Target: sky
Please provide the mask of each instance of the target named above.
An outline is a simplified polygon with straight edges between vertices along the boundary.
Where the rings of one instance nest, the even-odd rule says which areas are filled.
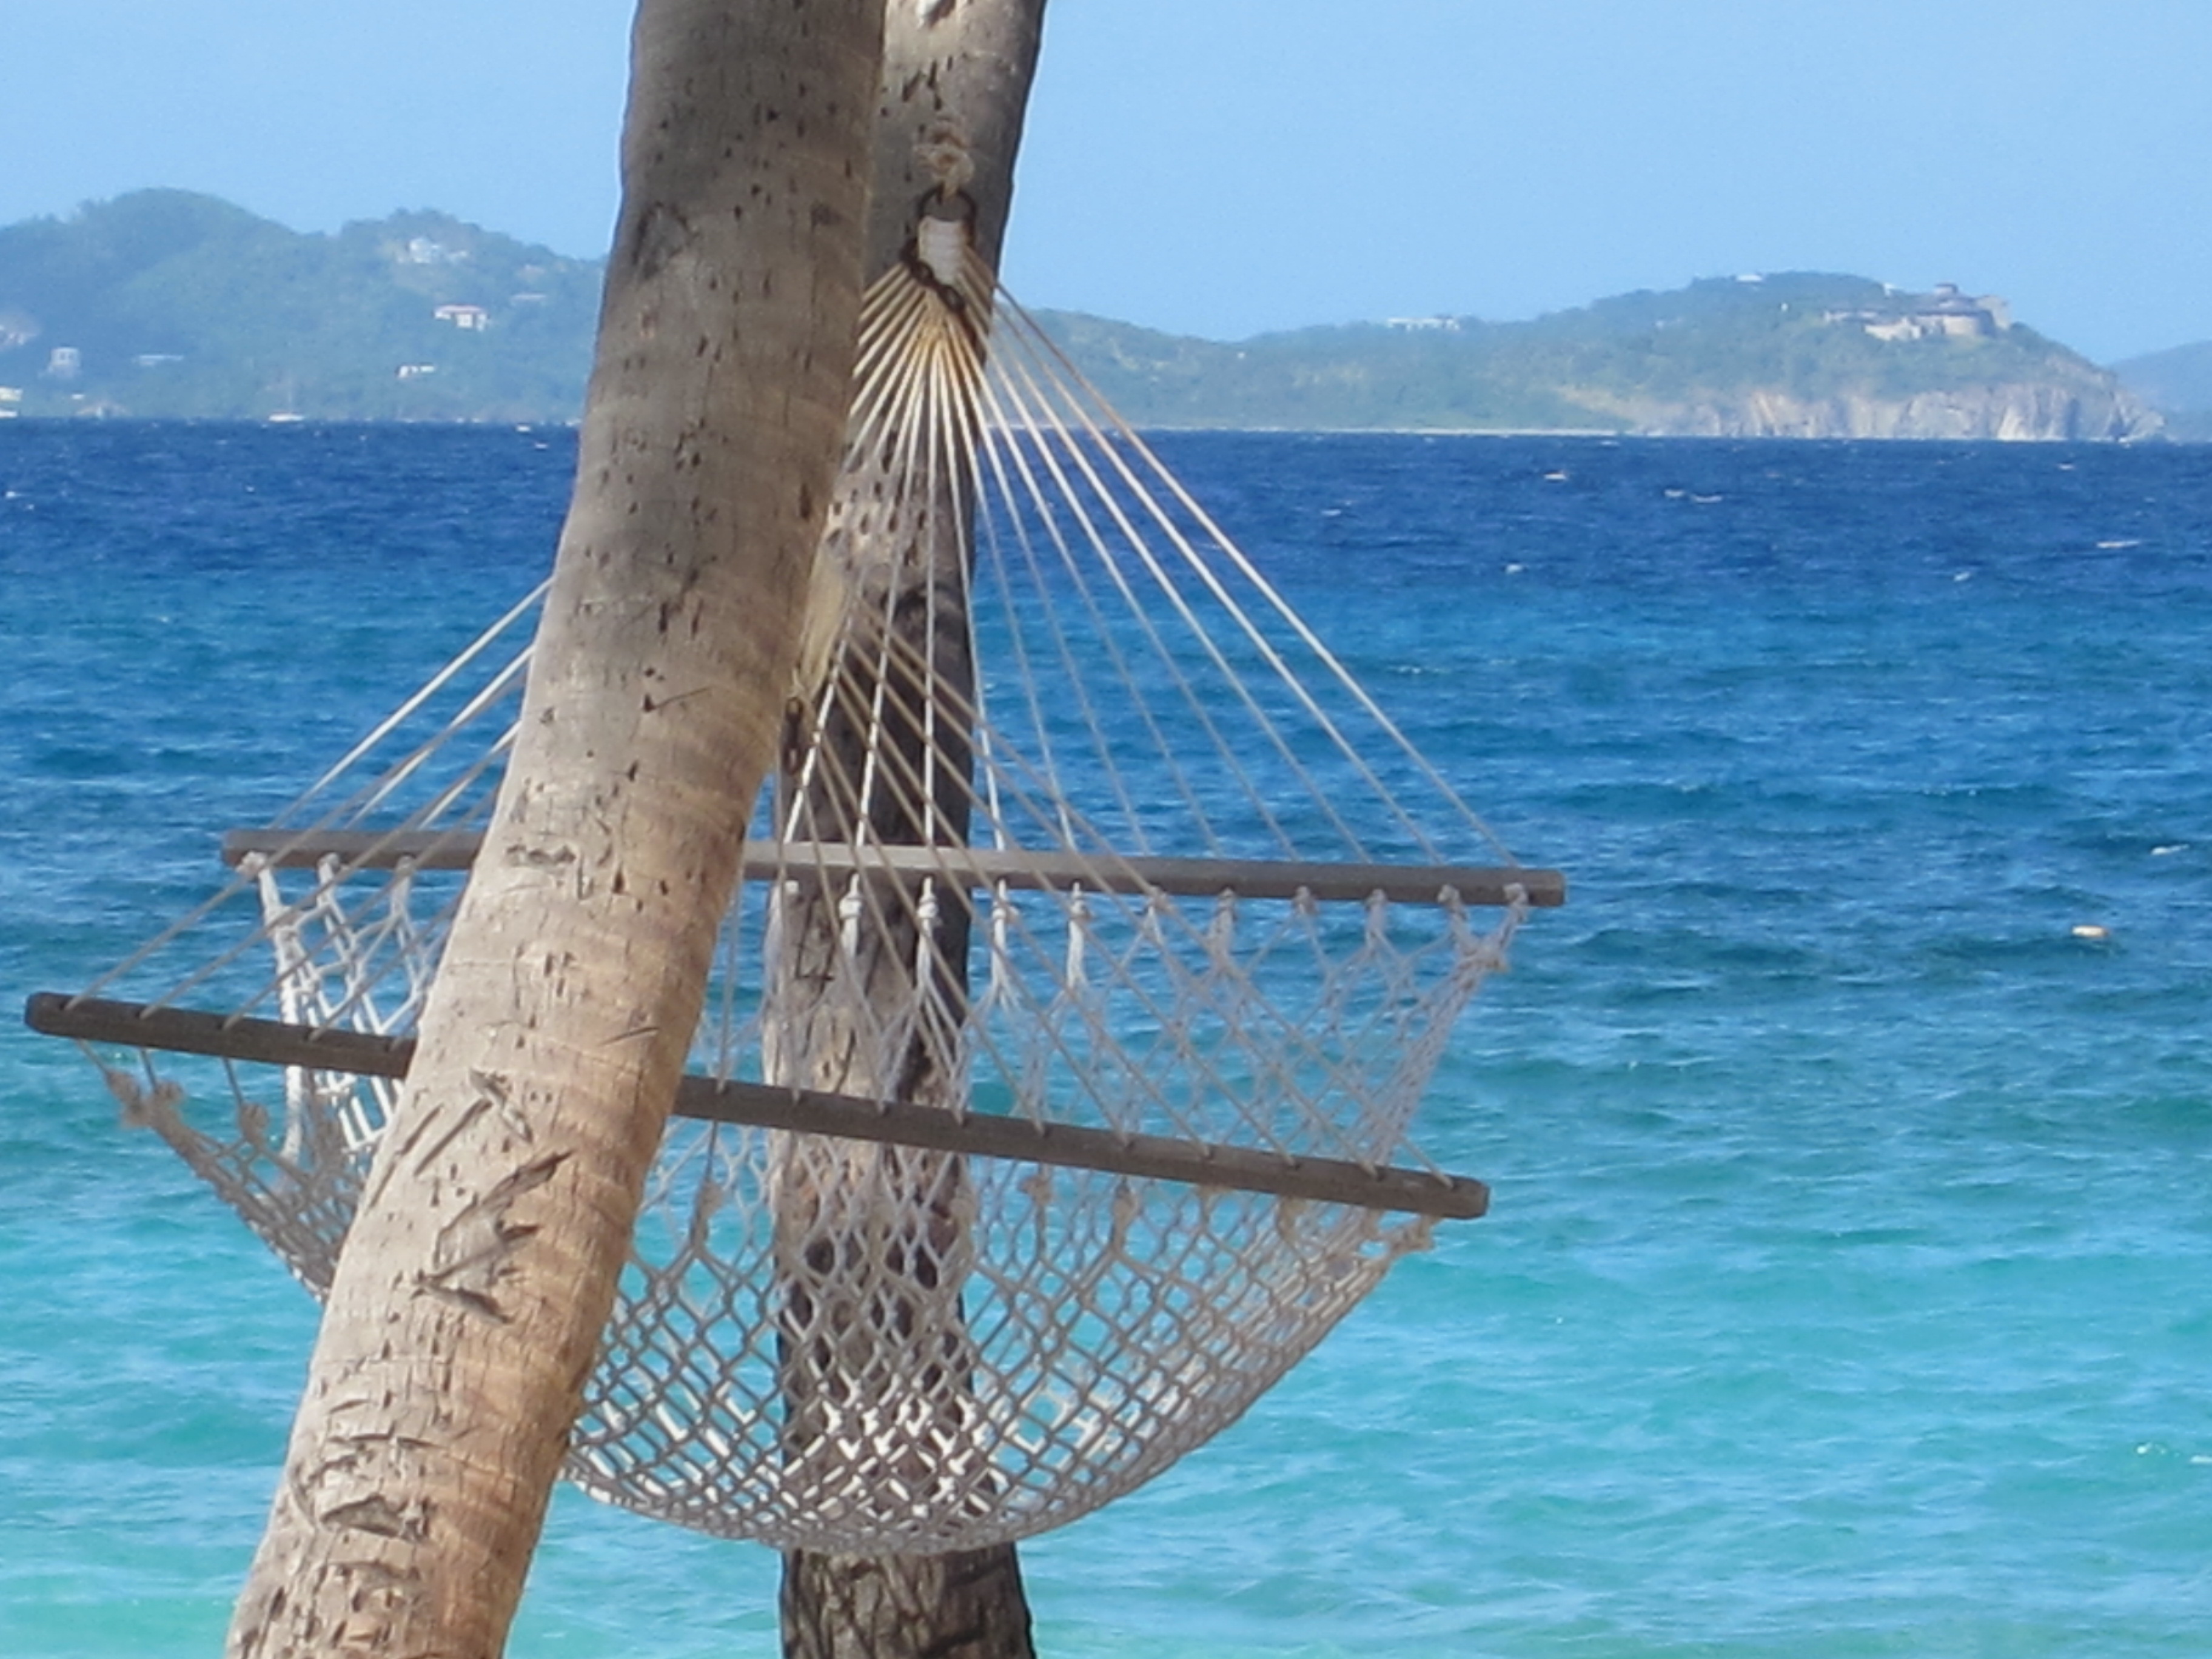
[[[1442,313],[1507,321],[1700,276],[1788,270],[1839,270],[1923,289],[1943,280],[2008,299],[2021,320],[2103,362],[2212,336],[2212,0],[1051,0],[1003,274],[1020,299],[1224,340],[1299,325]],[[631,0],[0,0],[0,223],[154,185],[210,191],[301,230],[428,206],[574,255],[603,252],[617,205],[616,150]]]

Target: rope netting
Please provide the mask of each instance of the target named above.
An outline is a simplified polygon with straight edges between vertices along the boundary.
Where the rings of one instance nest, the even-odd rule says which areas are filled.
[[[1282,1164],[1425,1165],[1407,1129],[1449,1031],[1549,872],[1521,871],[1280,596],[942,226],[869,294],[849,445],[779,771],[761,798],[693,1065],[706,1076],[943,1115],[1196,1145],[1197,1180],[686,1118],[671,1123],[567,1473],[611,1502],[721,1534],[852,1553],[970,1548],[1057,1526],[1131,1489],[1234,1419],[1365,1293],[1431,1224],[1378,1203],[1288,1196],[1204,1176],[1207,1146]],[[198,1006],[310,1032],[410,1035],[501,777],[539,591],[514,608],[268,826],[231,838],[234,881],[84,995],[136,994],[137,1017]],[[404,1068],[186,1055],[88,1042],[130,1116],[156,1129],[318,1294],[325,1289]]]

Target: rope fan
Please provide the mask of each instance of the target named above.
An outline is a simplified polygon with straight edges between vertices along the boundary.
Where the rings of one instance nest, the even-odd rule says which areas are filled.
[[[935,220],[866,298],[856,405],[780,769],[758,804],[706,1018],[651,1185],[566,1474],[599,1498],[721,1535],[842,1553],[944,1552],[1017,1539],[1069,1521],[1139,1485],[1232,1421],[1444,1217],[1480,1214],[1485,1189],[1431,1168],[1408,1139],[1409,1121],[1452,1026],[1529,908],[1561,902],[1559,877],[1515,865],[1347,671],[969,254],[957,223]],[[83,1044],[132,1121],[157,1131],[313,1291],[324,1291],[411,1050],[411,1030],[501,777],[540,590],[483,634],[269,825],[227,836],[228,886],[82,994],[33,998],[32,1024]]]

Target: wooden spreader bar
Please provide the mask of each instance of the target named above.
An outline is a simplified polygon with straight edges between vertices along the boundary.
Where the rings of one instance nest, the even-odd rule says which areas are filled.
[[[1480,1181],[1415,1170],[1309,1158],[1292,1158],[1257,1150],[1065,1125],[1040,1126],[1024,1119],[874,1101],[820,1091],[693,1077],[680,1084],[674,1112],[692,1118],[1146,1177],[1444,1218],[1473,1218],[1486,1213],[1490,1193]],[[393,1079],[404,1078],[413,1054],[414,1040],[48,993],[29,998],[25,1023],[40,1033],[92,1042]]]
[[[743,864],[745,878],[768,881],[781,874],[848,877],[855,872],[958,878],[975,890],[999,885],[1032,890],[1085,890],[1139,895],[1155,890],[1178,896],[1213,897],[1225,892],[1256,898],[1296,898],[1302,891],[1322,901],[1364,901],[1377,892],[1395,902],[1435,903],[1448,887],[1466,904],[1504,906],[1519,900],[1534,908],[1564,904],[1565,879],[1557,870],[1510,866],[1443,866],[1145,857],[969,848],[875,845],[858,853],[848,845],[803,842],[775,845],[748,842]],[[257,854],[278,868],[313,868],[327,855],[355,868],[392,868],[404,860],[422,869],[464,870],[472,866],[483,840],[475,831],[306,831],[252,828],[230,831],[222,837],[222,858],[234,866]]]

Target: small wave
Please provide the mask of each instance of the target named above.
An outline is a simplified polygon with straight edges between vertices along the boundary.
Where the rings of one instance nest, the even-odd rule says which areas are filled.
[[[2189,849],[2190,843],[2168,843],[2153,847],[2150,850],[2150,855],[2155,857],[2169,856]]]
[[[2138,547],[2143,544],[2139,538],[2115,538],[2098,541],[2095,545],[2099,550],[2119,550]]]

